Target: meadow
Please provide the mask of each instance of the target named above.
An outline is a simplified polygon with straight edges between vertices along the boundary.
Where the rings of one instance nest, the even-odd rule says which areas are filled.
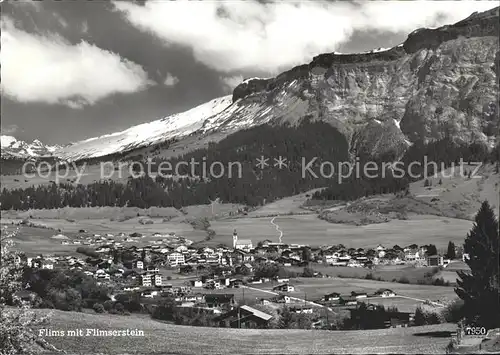
[[[379,277],[383,281],[393,281],[394,279],[398,280],[403,276],[408,279],[410,283],[417,283],[419,280],[424,279],[426,273],[430,272],[434,268],[430,267],[415,267],[411,265],[382,265],[376,266],[372,269],[362,268],[356,268],[340,266],[333,266],[325,264],[311,264],[311,268],[315,271],[330,276],[344,278],[358,278],[362,279],[366,277],[366,275],[371,274],[377,281]],[[287,267],[288,270],[299,273],[303,272],[303,267]],[[449,274],[454,273],[456,276],[456,272],[450,270]]]
[[[292,297],[303,298],[310,300],[319,300],[326,294],[336,292],[342,295],[350,295],[352,291],[373,293],[380,289],[392,289],[398,296],[414,298],[415,307],[422,302],[426,300],[441,302],[447,302],[457,298],[455,293],[453,287],[407,284],[402,284],[394,282],[387,282],[371,280],[340,278],[298,278],[290,280],[290,284],[295,285],[295,291],[289,293]],[[268,290],[272,290],[272,285],[266,284],[261,285],[252,285],[252,287]]]
[[[441,217],[423,215],[413,216],[407,220],[392,220],[387,223],[373,224],[362,226],[356,226],[330,223],[320,219],[315,215],[303,215],[278,216],[274,219],[274,223],[278,225],[283,232],[282,242],[286,243],[307,244],[314,246],[333,244],[343,244],[348,247],[362,248],[375,247],[379,244],[391,247],[396,244],[406,246],[415,243],[421,245],[434,244],[439,248],[445,248],[450,240],[457,245],[463,244],[466,235],[472,226],[471,221]],[[271,222],[272,217],[261,217],[253,218],[243,217],[232,219],[217,220],[211,222],[211,228],[217,233],[212,241],[223,243],[230,241],[234,228],[241,239],[251,239],[254,244],[263,240],[268,239],[274,242],[278,242],[279,233]]]
[[[291,330],[269,330],[214,328],[179,326],[162,323],[144,317],[103,315],[57,311],[53,311],[49,323],[45,328],[54,330],[95,329],[106,330],[121,329],[140,330],[144,331],[144,337],[46,337],[52,344],[72,354],[104,353],[109,354],[157,354],[161,353],[186,354],[328,354],[334,353],[345,354],[378,353],[431,354],[443,353],[450,340],[448,333],[455,330],[456,326],[452,324],[443,324],[430,326],[373,330],[351,331]],[[44,315],[47,310],[40,310]]]

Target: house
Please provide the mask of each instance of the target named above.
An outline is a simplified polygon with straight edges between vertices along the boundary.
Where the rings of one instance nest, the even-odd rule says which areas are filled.
[[[203,287],[203,282],[200,280],[191,280],[191,283],[192,287]]]
[[[134,263],[134,267],[138,269],[142,269],[144,268],[144,264],[143,261],[139,260],[138,260]]]
[[[159,268],[155,266],[148,266],[146,270],[146,272],[151,273],[159,273]]]
[[[253,249],[252,241],[248,239],[244,239],[238,240],[238,236],[237,235],[236,230],[234,230],[233,237],[233,249],[236,250],[242,250],[248,252],[252,249]]]
[[[354,296],[341,296],[339,301],[340,301],[341,304],[346,305],[357,305],[358,303],[358,299]]]
[[[377,296],[384,297],[392,297],[396,296],[395,292],[389,289],[379,289],[379,290],[375,292],[376,297]]]
[[[283,285],[279,285],[273,288],[273,291],[284,292],[293,292],[294,290],[294,286],[287,284],[281,284]]]
[[[271,300],[266,299],[262,298],[263,299],[260,299],[259,303],[262,305],[271,305],[272,301],[271,303]]]
[[[167,259],[168,263],[172,266],[184,265],[185,263],[185,255],[179,252],[174,252],[167,255]]]
[[[312,314],[313,312],[313,307],[309,305],[305,305],[301,304],[302,305],[296,305],[289,307],[290,311],[299,314]]]
[[[231,279],[227,277],[222,277],[218,279],[218,283],[219,282],[221,286],[229,287],[230,285],[230,283]]]
[[[232,279],[231,278],[229,287],[238,288],[244,284],[243,280],[239,279]]]
[[[95,278],[98,279],[110,280],[110,276],[105,270],[101,269],[100,269],[96,271],[94,275]]]
[[[162,284],[162,276],[159,274],[154,274],[146,273],[142,275],[141,276],[142,286],[148,287],[155,286],[161,286]]]
[[[418,261],[422,259],[423,254],[417,249],[405,248],[403,251],[405,260],[410,261]]]
[[[43,269],[50,269],[50,270],[54,269],[54,263],[48,260],[42,260],[40,266]]]
[[[243,275],[251,274],[253,271],[254,270],[252,265],[248,263],[246,263],[237,268],[237,272]]]
[[[289,282],[289,278],[283,278],[278,276],[276,277],[275,278],[276,282],[281,283],[287,283]]]
[[[351,294],[351,296],[356,298],[357,299],[363,298],[367,298],[367,293],[365,292],[360,292],[352,291]]]
[[[430,266],[443,266],[444,264],[443,257],[438,255],[434,255],[432,256],[428,256],[426,260],[427,260],[427,265]]]
[[[204,297],[204,301],[209,308],[219,308],[224,307],[231,308],[236,304],[234,294],[206,294]]]
[[[396,312],[384,313],[379,311],[379,306],[370,304],[362,308],[358,306],[354,309],[350,309],[351,315],[351,321],[355,324],[362,325],[363,329],[372,329],[388,327],[408,326],[410,322],[410,318],[411,314],[406,312]]]
[[[159,295],[159,292],[156,290],[147,290],[141,293],[141,297],[152,298],[153,298]]]
[[[124,293],[125,292],[129,292],[136,291],[140,289],[140,287],[136,286],[127,286],[123,288]]]
[[[243,328],[267,328],[268,325],[273,316],[268,314],[249,306],[243,305],[245,306],[238,307],[216,318],[216,320],[219,324],[220,327]]]
[[[222,287],[219,281],[211,279],[206,281],[205,288],[210,289],[221,289]]]
[[[327,302],[334,301],[339,301],[340,299],[340,294],[336,292],[332,292],[334,293],[326,294],[323,298],[323,300]]]
[[[278,295],[270,299],[271,302],[278,303],[284,303],[286,304],[291,303],[291,299],[290,296],[284,295]]]
[[[243,250],[238,250],[240,249],[236,250],[232,253],[233,264],[240,264],[244,263],[253,262],[254,260],[254,255],[247,252]]]
[[[350,267],[362,267],[362,265],[358,260],[352,259],[348,261],[347,266]]]

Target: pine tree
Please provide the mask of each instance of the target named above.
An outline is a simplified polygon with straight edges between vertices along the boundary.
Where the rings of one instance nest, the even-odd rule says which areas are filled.
[[[500,326],[500,316],[499,271],[500,267],[499,256],[499,226],[493,211],[488,202],[485,200],[476,216],[474,226],[465,239],[464,248],[464,253],[468,254],[469,258],[466,262],[471,270],[470,272],[462,271],[458,271],[457,287],[455,291],[460,298],[464,301],[464,312],[467,323],[485,327],[489,329],[495,328]]]
[[[448,245],[446,256],[449,259],[455,259],[456,257],[455,247],[454,243],[450,241]]]

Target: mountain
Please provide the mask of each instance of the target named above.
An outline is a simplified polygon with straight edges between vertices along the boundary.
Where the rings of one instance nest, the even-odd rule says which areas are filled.
[[[52,146],[46,145],[38,140],[34,140],[31,144],[21,140],[17,140],[15,137],[6,135],[0,135],[1,151],[1,158],[8,158],[21,159],[36,158],[46,156],[51,156],[55,152],[61,148],[60,146]]]
[[[447,137],[462,143],[478,142],[492,147],[498,139],[498,63],[500,59],[499,42],[499,7],[485,12],[476,13],[457,23],[433,29],[422,28],[410,33],[405,42],[395,47],[387,49],[381,48],[363,53],[351,54],[329,53],[318,55],[309,63],[295,67],[273,78],[263,79],[255,78],[247,79],[235,88],[232,95],[215,99],[185,112],[172,115],[159,120],[132,127],[124,131],[84,140],[55,150],[53,155],[69,160],[95,158],[157,144],[174,139],[178,141],[194,135],[199,140],[216,141],[239,130],[263,124],[284,124],[297,125],[305,120],[326,122],[334,126],[347,137],[352,155],[367,152],[375,156],[391,153],[398,158],[412,143],[433,141]]]

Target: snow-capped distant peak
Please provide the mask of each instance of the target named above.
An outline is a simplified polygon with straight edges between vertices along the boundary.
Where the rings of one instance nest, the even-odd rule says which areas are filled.
[[[1,135],[0,138],[0,144],[1,148],[9,147],[10,146],[16,142],[18,140],[14,137],[5,135]]]
[[[6,135],[1,135],[1,139],[0,139],[2,151],[1,153],[2,157],[30,158],[43,156],[50,155],[58,149],[59,149],[59,146],[45,146],[40,140],[36,139],[31,143],[26,142],[21,140],[17,140],[15,137]]]

